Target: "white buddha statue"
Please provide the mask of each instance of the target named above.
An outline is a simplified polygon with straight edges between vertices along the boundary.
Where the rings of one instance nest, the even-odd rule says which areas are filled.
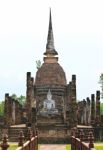
[[[56,101],[52,100],[52,95],[50,89],[49,90],[47,94],[47,98],[44,102],[44,109],[48,110],[55,109],[55,102]]]

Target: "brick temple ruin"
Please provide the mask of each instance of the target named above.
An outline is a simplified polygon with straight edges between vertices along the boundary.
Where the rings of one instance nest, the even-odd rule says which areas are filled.
[[[4,119],[5,123],[8,127],[12,125],[23,124],[29,125],[30,126],[34,128],[38,128],[39,134],[39,139],[40,141],[53,142],[60,141],[64,142],[68,140],[70,136],[70,132],[71,128],[76,127],[78,123],[79,124],[88,125],[98,125],[102,124],[101,120],[100,109],[100,93],[101,92],[97,91],[96,98],[96,103],[94,94],[92,94],[91,98],[86,98],[88,99],[78,102],[77,103],[76,90],[76,75],[72,75],[72,80],[71,80],[68,85],[65,73],[58,61],[58,52],[55,50],[52,24],[51,11],[50,12],[48,34],[46,48],[43,59],[44,61],[40,68],[39,67],[36,73],[35,79],[32,77],[30,72],[27,72],[27,81],[26,98],[26,102],[24,106],[20,105],[18,101],[13,100],[9,94],[5,94],[5,117]]]

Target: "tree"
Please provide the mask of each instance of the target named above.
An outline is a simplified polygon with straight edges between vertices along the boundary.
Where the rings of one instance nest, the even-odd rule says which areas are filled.
[[[4,114],[4,101],[1,101],[0,104],[0,116],[3,116]]]
[[[26,100],[26,97],[21,95],[20,98],[19,96],[18,98],[16,94],[12,94],[11,97],[15,100],[16,100],[22,105],[24,105]],[[0,101],[0,116],[3,116],[4,114],[4,107],[5,101]]]
[[[11,97],[15,100],[17,100],[17,95],[16,94],[12,94]]]
[[[41,62],[42,61],[38,60],[36,62],[36,67],[38,70],[41,66]]]
[[[103,103],[100,103],[100,112],[102,116],[103,114]]]
[[[26,97],[21,95],[22,96],[18,97],[18,100],[20,104],[24,105],[25,101],[26,101]]]
[[[12,94],[11,98],[12,97],[15,101],[16,99],[21,105],[25,105],[24,104],[26,100],[26,97],[22,95],[19,97],[18,98],[16,94]]]
[[[101,73],[99,81],[99,83],[101,86],[100,85],[101,89],[101,93],[100,91],[101,97],[103,100],[103,73]]]

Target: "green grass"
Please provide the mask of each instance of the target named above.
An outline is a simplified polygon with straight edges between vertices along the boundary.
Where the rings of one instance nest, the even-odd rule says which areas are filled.
[[[13,144],[12,143],[8,149],[9,150],[15,150],[18,146],[19,145]],[[94,147],[96,148],[94,149],[99,150],[103,150],[103,146],[98,146],[100,145]],[[71,150],[71,145],[69,144],[67,145],[66,146],[66,150]],[[40,150],[40,143],[38,146],[38,150]],[[0,150],[1,150],[1,149],[0,148]]]
[[[15,149],[19,146],[15,144],[11,144],[8,149],[9,150],[17,150]],[[38,150],[40,150],[40,145],[38,145]],[[1,150],[1,149],[0,148],[0,150]]]
[[[95,149],[98,150],[103,150],[103,146],[95,146]]]
[[[38,150],[40,150],[40,144],[38,144]]]
[[[38,144],[38,150],[40,150],[40,144]]]
[[[98,146],[100,145],[94,147],[96,148],[94,149],[99,150],[103,150],[103,146]],[[69,144],[67,145],[66,146],[66,150],[71,150],[71,146]]]
[[[19,146],[15,144],[10,144],[8,150],[14,150]],[[0,149],[1,150],[1,147]]]
[[[100,103],[100,112],[102,116],[103,114],[103,103]]]
[[[66,150],[71,150],[71,145],[67,144],[69,145],[66,145]]]
[[[15,150],[18,146],[19,145],[15,145],[13,144],[9,146],[8,150]]]

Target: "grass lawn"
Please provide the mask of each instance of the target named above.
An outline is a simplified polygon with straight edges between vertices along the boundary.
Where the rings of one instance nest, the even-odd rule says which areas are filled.
[[[95,149],[98,150],[103,150],[103,146],[95,146]]]
[[[99,150],[103,150],[103,146],[98,146],[100,145],[94,147],[96,148],[94,149]],[[70,145],[66,145],[66,150],[71,150],[71,146]]]
[[[40,150],[40,144],[38,144],[38,150]]]
[[[15,149],[19,146],[15,144],[11,144],[8,149],[9,150],[17,150]],[[40,145],[38,145],[38,150],[40,150]],[[1,150],[1,149],[0,148],[0,150]]]
[[[11,144],[9,148],[7,149],[10,150],[15,150],[18,146],[15,144]],[[99,150],[103,150],[103,146],[98,146],[100,145],[94,147],[96,148],[94,149]],[[71,145],[69,143],[67,146],[66,144],[66,149],[64,150],[71,150]],[[38,145],[38,150],[40,150],[40,145]],[[0,148],[0,150],[1,150],[1,149]]]
[[[15,144],[11,144],[8,149],[9,150],[14,150],[19,146]],[[1,147],[0,149],[1,150]]]
[[[71,150],[71,145],[67,144],[69,145],[66,145],[66,150]]]
[[[9,146],[8,150],[15,150],[18,146],[19,145],[15,145],[13,144]]]

